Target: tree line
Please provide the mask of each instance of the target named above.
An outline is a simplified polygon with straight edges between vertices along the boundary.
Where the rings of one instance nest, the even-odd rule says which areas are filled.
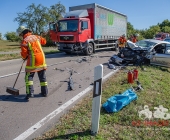
[[[34,34],[41,35],[41,33],[46,33],[48,34],[44,34],[47,39],[47,43],[51,43],[50,39],[49,38],[48,30],[49,26],[49,22],[56,22],[60,19],[63,18],[63,14],[64,15],[66,10],[65,6],[58,2],[59,3],[50,6],[49,8],[42,5],[43,4],[36,5],[33,3],[27,7],[25,12],[21,13],[17,13],[17,17],[14,20],[14,22],[18,22],[19,27],[20,26],[23,25],[30,29],[31,29]],[[20,37],[15,33],[17,32],[8,32],[3,36],[8,40],[13,42],[17,42],[20,41]],[[0,39],[2,39],[2,35],[0,32]]]
[[[42,5],[41,4],[37,5],[36,5],[33,3],[27,7],[25,12],[21,13],[17,13],[17,17],[14,20],[14,22],[18,22],[18,25],[24,25],[33,31],[34,35],[35,34],[41,35],[42,32],[48,33],[46,35],[45,33],[46,40],[47,38],[47,43],[51,44],[52,43],[49,37],[48,28],[49,30],[49,22],[56,22],[61,19],[62,19],[64,14],[65,14],[66,10],[65,6],[58,2],[59,3],[50,6],[49,8]],[[148,39],[153,38],[154,35],[159,32],[165,32],[170,33],[170,21],[167,19],[166,19],[161,23],[157,23],[157,25],[153,25],[151,26],[147,29],[137,30],[139,29],[134,29],[133,25],[129,22],[127,24],[127,36],[128,38],[132,35],[137,33],[141,36],[139,36],[139,40],[144,39]],[[17,42],[21,40],[20,39],[18,35],[16,35],[16,32],[8,32],[3,36],[8,40],[13,42]],[[0,40],[2,40],[2,35],[0,32]]]

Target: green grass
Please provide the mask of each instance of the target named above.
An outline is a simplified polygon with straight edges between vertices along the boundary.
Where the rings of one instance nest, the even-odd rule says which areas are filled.
[[[0,51],[7,52],[8,51],[12,51],[19,50],[20,49],[19,42],[11,42],[4,40],[0,40]]]
[[[4,40],[0,40],[0,52],[10,52],[10,54],[7,54],[3,53],[5,54],[0,54],[0,61],[3,61],[8,60],[21,58],[20,53],[20,46],[18,42],[11,42]],[[43,47],[45,46],[42,47],[45,54],[48,54],[59,53],[59,50],[57,48],[53,47]],[[18,51],[18,53],[12,53],[12,51]]]
[[[20,53],[16,53],[12,54],[0,54],[0,61],[10,60],[15,59],[17,59],[21,58]],[[49,51],[44,51],[44,52],[46,55],[49,54],[59,53],[59,51],[57,50],[47,50]]]
[[[138,96],[138,99],[132,102],[117,113],[106,113],[105,109],[101,108],[100,124],[98,133],[96,136],[92,136],[90,130],[91,130],[92,98],[92,93],[87,96],[70,110],[67,114],[61,117],[58,124],[53,128],[44,134],[40,137],[33,139],[36,140],[55,140],[59,139],[82,140],[97,140],[95,139],[104,140],[157,140],[166,140],[170,139],[170,134],[168,129],[170,129],[169,123],[168,126],[148,126],[146,125],[134,126],[133,123],[135,121],[145,122],[139,116],[138,111],[143,110],[144,105],[148,105],[150,110],[153,112],[155,107],[157,107],[162,104],[164,108],[170,109],[170,98],[169,93],[170,95],[169,85],[170,73],[170,69],[153,66],[146,66],[145,72],[138,68],[139,72],[139,80],[144,88],[144,91],[136,92]],[[120,92],[121,93],[130,88],[130,86],[127,82],[127,70],[120,70],[117,74],[113,76],[107,81],[103,85],[102,100],[102,104],[110,97]],[[153,121],[158,122],[158,119],[153,118],[149,121],[155,122]],[[136,86],[135,82],[132,86]]]

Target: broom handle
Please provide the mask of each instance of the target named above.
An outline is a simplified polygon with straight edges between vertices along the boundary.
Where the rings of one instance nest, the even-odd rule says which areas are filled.
[[[13,86],[13,88],[14,88],[19,76],[22,69],[23,65],[25,61],[24,59],[21,66],[21,67],[18,73],[17,77]]]

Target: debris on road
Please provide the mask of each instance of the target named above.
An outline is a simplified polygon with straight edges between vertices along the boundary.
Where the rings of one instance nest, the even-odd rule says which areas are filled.
[[[89,63],[90,62],[92,57],[84,57],[80,58],[76,60],[78,63],[87,62]]]
[[[68,85],[69,90],[73,90],[74,86],[74,84],[72,78],[73,71],[70,71],[70,75]]]
[[[54,70],[58,70],[62,72],[66,71],[65,70],[56,68],[54,68]]]

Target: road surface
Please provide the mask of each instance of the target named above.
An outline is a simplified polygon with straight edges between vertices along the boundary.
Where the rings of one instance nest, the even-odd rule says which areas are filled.
[[[0,140],[13,140],[11,139],[19,140],[36,138],[55,124],[64,113],[65,113],[74,105],[91,91],[92,91],[92,86],[89,86],[93,83],[94,73],[94,67],[100,64],[103,64],[103,75],[105,76],[114,71],[109,69],[107,65],[109,58],[116,52],[110,51],[102,51],[98,52],[91,56],[76,55],[67,55],[64,53],[51,54],[46,56],[47,66],[48,64],[47,75],[47,79],[48,83],[49,93],[48,97],[43,97],[39,94],[40,92],[40,86],[37,74],[35,74],[34,81],[35,98],[30,98],[29,102],[23,99],[25,95],[24,68],[23,68],[16,84],[15,88],[19,89],[21,95],[15,96],[6,93],[6,87],[13,87],[14,82],[22,62],[22,60],[20,59],[5,61],[0,62],[0,100]],[[69,91],[68,87],[68,83],[70,75],[70,70],[73,70],[72,78],[74,83],[74,89]]]

